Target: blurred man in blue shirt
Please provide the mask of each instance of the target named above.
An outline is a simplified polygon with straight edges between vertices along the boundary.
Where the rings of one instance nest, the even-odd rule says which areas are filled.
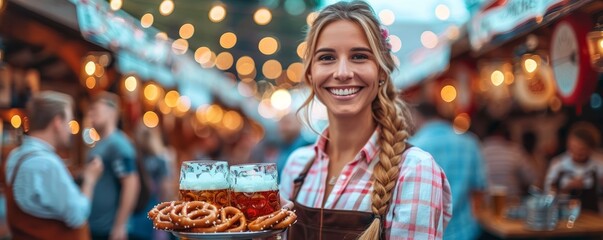
[[[22,145],[11,152],[7,160],[4,177],[5,184],[4,189],[7,196],[7,218],[13,239],[54,239],[60,236],[63,239],[88,239],[88,230],[85,225],[90,212],[91,202],[94,187],[103,170],[102,162],[98,158],[91,161],[83,170],[83,181],[81,189],[77,186],[62,160],[56,153],[57,149],[70,147],[71,133],[68,123],[73,117],[73,101],[71,97],[62,93],[46,91],[34,96],[29,102],[27,108],[27,114],[29,118],[29,136],[25,137]]]
[[[444,171],[449,181],[451,187],[453,204],[453,216],[444,233],[444,239],[465,240],[473,240],[478,238],[480,234],[479,226],[474,215],[481,206],[486,183],[484,162],[478,140],[475,136],[467,133],[460,134],[456,132],[451,124],[447,121],[440,119],[434,106],[423,102],[415,111],[416,119],[419,129],[415,135],[410,139],[410,143],[422,149],[431,154]]]
[[[89,158],[100,157],[107,169],[103,173],[96,187],[89,222],[93,239],[127,239],[128,229],[127,224],[137,202],[140,185],[136,165],[136,152],[133,145],[124,133],[117,128],[120,110],[120,101],[118,96],[112,93],[104,92],[95,96],[88,114],[93,126],[102,138],[89,153]]]

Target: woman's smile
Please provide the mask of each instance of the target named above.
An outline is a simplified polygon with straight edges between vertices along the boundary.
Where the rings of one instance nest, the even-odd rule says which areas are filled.
[[[359,93],[362,89],[362,87],[358,87],[354,86],[355,87],[328,87],[324,88],[327,89],[331,94],[331,95],[337,99],[345,100],[346,99],[350,99],[358,95],[357,93]]]

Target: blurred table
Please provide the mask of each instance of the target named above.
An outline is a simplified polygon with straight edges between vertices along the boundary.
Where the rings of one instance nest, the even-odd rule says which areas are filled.
[[[493,212],[489,210],[485,210],[478,215],[478,220],[483,229],[494,236],[502,238],[539,238],[562,237],[596,236],[603,236],[603,217],[594,212],[583,210],[572,228],[567,227],[567,221],[563,220],[560,220],[555,230],[549,231],[532,231],[524,228],[524,220],[516,220],[496,217]]]

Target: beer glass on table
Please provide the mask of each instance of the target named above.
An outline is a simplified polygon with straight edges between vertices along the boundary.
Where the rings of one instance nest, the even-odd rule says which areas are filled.
[[[248,220],[253,220],[260,216],[267,215],[281,208],[280,203],[280,199],[277,180],[278,178],[276,164],[272,163],[261,163],[259,164],[247,164],[231,166],[230,170],[231,186],[232,190],[231,195],[232,205],[240,209],[245,215]]]
[[[491,201],[493,211],[495,216],[499,217],[503,217],[504,216],[504,212],[507,199],[507,187],[498,185],[499,186],[492,186],[490,190],[490,194],[492,198],[492,203]]]
[[[186,161],[182,163],[181,167],[179,187],[179,199],[182,201],[203,201],[215,204],[218,208],[223,207],[230,206],[230,185],[228,181],[228,163],[224,161],[199,160],[195,161]]]

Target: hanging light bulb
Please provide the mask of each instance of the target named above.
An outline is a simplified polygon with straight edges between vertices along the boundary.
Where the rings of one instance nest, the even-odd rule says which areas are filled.
[[[226,10],[223,6],[219,5],[215,5],[217,6],[212,7],[208,14],[211,21],[216,23],[219,22],[220,22],[225,18],[226,14]]]
[[[110,3],[110,7],[113,11],[117,11],[117,10],[121,9],[123,3],[122,0],[111,0]]]
[[[260,8],[254,13],[254,17],[253,17],[256,24],[261,25],[265,25],[269,23],[271,21],[272,17],[272,13],[268,9],[264,8]]]
[[[591,59],[591,65],[596,71],[603,72],[603,12],[598,18],[597,23],[593,30],[587,34],[588,44],[589,51]]]
[[[542,62],[542,58],[538,55],[528,54],[524,54],[521,59],[522,68],[525,74],[530,78],[534,75],[536,71],[541,64]]]
[[[164,1],[160,4],[159,9],[161,15],[166,16],[170,15],[173,12],[174,8],[174,2],[171,0],[162,0]]]
[[[141,18],[141,26],[144,28],[148,28],[153,25],[154,20],[154,16],[150,13],[145,13]]]

